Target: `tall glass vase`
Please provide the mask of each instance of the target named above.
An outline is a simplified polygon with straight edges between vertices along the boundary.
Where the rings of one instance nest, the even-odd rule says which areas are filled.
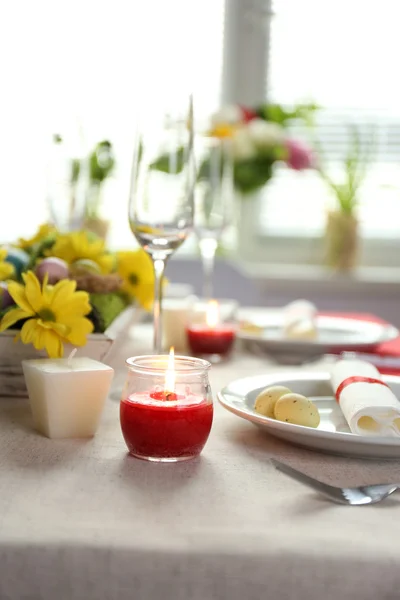
[[[51,221],[61,231],[71,231],[81,229],[84,225],[88,188],[88,163],[84,156],[83,149],[71,145],[59,136],[55,136],[50,149],[46,177],[46,198]]]

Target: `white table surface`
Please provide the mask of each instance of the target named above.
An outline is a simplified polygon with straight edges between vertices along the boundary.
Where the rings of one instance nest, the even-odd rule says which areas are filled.
[[[400,462],[345,459],[300,449],[273,438],[216,405],[212,433],[200,459],[176,464],[152,464],[129,457],[119,428],[118,400],[109,398],[97,436],[89,440],[49,440],[34,432],[27,400],[0,399],[0,600],[155,600],[271,599],[321,600],[381,600],[400,598],[400,496],[391,498],[381,505],[355,508],[334,505],[274,469],[268,459],[273,456],[326,481],[340,485],[400,481]],[[274,368],[266,358],[236,353],[229,362],[212,368],[211,381],[214,392],[235,378],[267,372]],[[117,371],[114,389],[120,388],[124,377],[123,358],[151,349],[149,326],[139,326],[116,354],[113,361]],[[324,368],[322,362],[312,368]]]

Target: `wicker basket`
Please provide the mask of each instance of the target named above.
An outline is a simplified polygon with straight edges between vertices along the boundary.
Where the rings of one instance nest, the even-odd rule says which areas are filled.
[[[44,351],[38,351],[31,345],[24,345],[21,341],[14,342],[16,331],[8,330],[0,334],[0,396],[17,397],[26,397],[27,393],[22,368],[22,360],[38,358],[47,356]],[[134,320],[137,314],[135,307],[129,307],[122,312],[113,322],[109,328],[102,334],[97,333],[89,335],[87,343],[84,347],[78,348],[78,355],[84,356],[106,363],[112,347],[122,338]],[[73,347],[66,345],[64,353],[67,357]]]

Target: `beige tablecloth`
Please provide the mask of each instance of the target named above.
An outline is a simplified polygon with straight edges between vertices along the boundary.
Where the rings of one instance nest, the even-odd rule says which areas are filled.
[[[150,464],[128,456],[120,431],[117,399],[109,399],[98,435],[93,439],[52,441],[34,433],[26,401],[1,399],[0,406],[0,600],[28,600],[208,600],[228,598],[234,600],[286,599],[307,600],[383,600],[400,598],[400,495],[378,506],[355,508],[334,505],[273,469],[268,458],[274,456],[334,484],[368,483],[400,480],[400,462],[345,459],[302,450],[269,437],[217,405],[213,430],[201,458],[181,464]],[[237,354],[230,362],[212,368],[211,380],[214,392],[236,377],[262,373],[272,368],[265,358]],[[149,349],[149,331],[141,326],[115,357],[115,367],[122,367],[124,357]],[[114,384],[117,390],[124,375],[121,369]]]

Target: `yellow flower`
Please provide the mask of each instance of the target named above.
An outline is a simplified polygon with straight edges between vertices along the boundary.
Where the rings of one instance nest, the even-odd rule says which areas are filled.
[[[85,259],[91,260],[98,264],[103,274],[107,274],[112,271],[115,263],[114,256],[106,252],[105,246],[103,240],[97,238],[91,239],[85,231],[81,231],[58,235],[54,246],[46,252],[47,256],[51,256],[59,258],[71,264],[78,260]]]
[[[49,236],[50,234],[55,232],[56,228],[52,225],[47,223],[39,226],[39,227],[35,235],[31,238],[27,239],[19,238],[17,246],[24,249],[30,248],[35,245],[39,243]]]
[[[18,307],[8,311],[3,317],[0,323],[0,332],[6,330],[19,321],[26,319],[16,339],[20,338],[24,344],[32,343],[37,350],[46,349],[48,356],[54,358],[63,356],[63,343],[70,343],[76,346],[82,346],[86,344],[88,334],[93,331],[93,324],[85,317],[91,310],[88,293],[81,291],[76,291],[76,281],[65,279],[52,286],[47,284],[47,277],[43,282],[42,286],[32,271],[22,274],[25,285],[14,282],[9,283],[8,290]]]
[[[233,125],[227,124],[219,124],[215,126],[214,126],[208,134],[208,135],[212,137],[223,138],[231,138],[235,134],[237,127]]]
[[[1,249],[0,250],[0,281],[2,281],[9,278],[10,277],[14,274],[14,266],[10,263],[6,262],[5,259],[7,255],[7,250]]]
[[[150,257],[141,249],[133,251],[123,251],[117,252],[117,267],[118,273],[123,280],[121,290],[132,298],[136,299],[145,310],[150,310],[153,302],[154,288],[154,273]]]

